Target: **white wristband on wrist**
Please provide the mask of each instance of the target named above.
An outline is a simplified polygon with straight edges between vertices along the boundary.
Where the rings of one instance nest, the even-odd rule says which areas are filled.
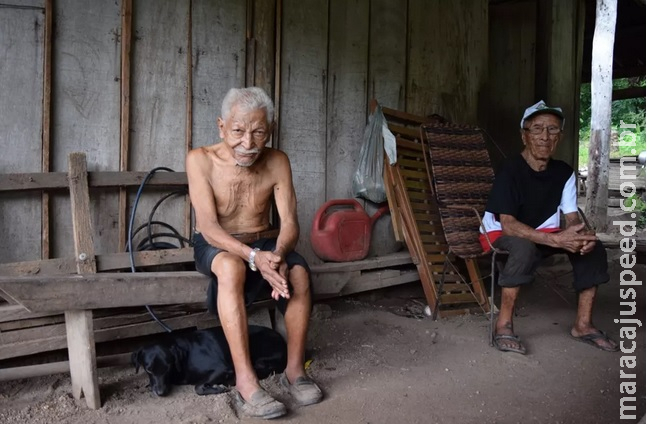
[[[248,260],[249,266],[252,271],[257,271],[257,268],[255,264],[255,261],[256,253],[261,249],[257,248],[253,248],[250,253],[249,256]]]

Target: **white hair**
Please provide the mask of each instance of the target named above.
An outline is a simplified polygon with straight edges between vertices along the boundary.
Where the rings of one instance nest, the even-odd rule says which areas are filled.
[[[228,119],[233,107],[236,106],[246,111],[265,109],[268,123],[273,122],[274,112],[274,106],[271,99],[263,89],[258,87],[248,87],[246,88],[231,88],[228,92],[223,100],[221,110],[221,118],[226,121]]]

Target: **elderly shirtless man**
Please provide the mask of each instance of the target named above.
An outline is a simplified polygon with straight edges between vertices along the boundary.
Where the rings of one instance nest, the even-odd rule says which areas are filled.
[[[186,161],[190,198],[195,211],[196,225],[194,237],[194,248],[197,270],[212,277],[207,301],[210,311],[217,310],[230,348],[236,375],[235,402],[245,415],[268,419],[286,414],[285,406],[270,396],[260,385],[250,360],[246,307],[261,295],[271,295],[285,316],[288,351],[287,367],[280,380],[300,406],[321,402],[322,393],[318,386],[305,375],[304,356],[309,317],[311,309],[309,268],[304,259],[293,251],[299,236],[295,194],[289,160],[283,152],[265,146],[272,132],[274,106],[268,95],[261,88],[230,89],[224,99],[218,125],[221,142],[189,151]],[[268,231],[272,198],[280,218],[279,236]]]

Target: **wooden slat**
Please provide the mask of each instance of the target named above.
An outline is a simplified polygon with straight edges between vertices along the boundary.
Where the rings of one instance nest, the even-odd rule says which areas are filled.
[[[43,95],[42,128],[42,164],[41,171],[45,173],[50,172],[51,124],[51,100],[52,78],[52,26],[53,7],[52,0],[45,0],[44,38],[43,73]],[[50,255],[50,204],[49,193],[43,192],[41,200],[42,205],[41,210],[41,259],[48,259]]]
[[[93,275],[47,276],[0,277],[0,289],[19,299],[21,304],[30,311],[38,312],[45,311],[62,311],[70,309],[92,309],[177,303],[193,303],[205,300],[208,278],[200,273],[188,271],[168,273],[161,272],[141,273],[100,273]]]
[[[0,264],[0,275],[7,277],[14,276],[37,275],[37,274],[49,276],[74,274],[76,270],[76,261],[72,258],[60,258],[43,261],[33,261],[14,263]],[[382,268],[413,263],[410,255],[406,252],[396,252],[391,254],[359,261],[335,263],[331,262],[310,266],[312,274],[321,273]],[[194,263],[193,248],[181,248],[152,251],[133,252],[136,268],[163,265]],[[97,271],[105,272],[130,269],[130,260],[129,253],[113,253],[113,254],[96,255]]]
[[[120,99],[120,147],[119,170],[122,172],[127,171],[129,159],[130,133],[130,97],[132,26],[132,0],[122,0],[121,9],[121,58]],[[125,187],[119,188],[118,211],[118,231],[119,249],[125,249],[127,233],[127,191]]]
[[[387,119],[387,120],[391,121],[395,120],[397,121],[401,121],[418,126],[428,121],[426,118],[416,115],[404,112],[386,107],[383,107],[383,113]]]
[[[78,306],[72,305],[59,310],[65,310],[65,319],[67,342],[67,346],[69,354],[73,396],[78,400],[84,394],[88,406],[93,409],[98,409],[101,405],[97,376],[95,343],[92,322],[92,310],[80,310]],[[73,227],[74,248],[77,259],[77,272],[81,274],[86,273],[95,274],[96,270],[90,213],[90,205],[86,159],[84,153],[71,153],[69,157],[69,180]],[[79,294],[84,292],[88,288],[80,288]]]
[[[0,381],[6,381],[30,378],[69,372],[70,368],[69,361],[61,361],[42,364],[32,365],[0,369]],[[97,358],[97,367],[109,367],[129,364],[131,360],[131,353],[123,353],[125,354],[110,355]]]
[[[31,312],[26,309],[21,305],[17,304],[10,305],[6,304],[1,306],[0,307],[0,323],[17,320],[23,320],[44,317],[56,315],[60,315],[60,312],[56,313],[48,312],[43,312],[37,313]]]
[[[17,191],[42,190],[50,190],[54,189],[63,190],[68,188],[67,173],[61,172],[51,172],[49,173],[34,173],[4,174],[0,175],[0,192]],[[145,172],[119,172],[108,171],[104,172],[89,172],[89,187],[130,187],[139,186],[149,173]],[[188,184],[185,172],[161,172],[156,174],[146,183],[150,186],[159,186],[163,187],[184,186]]]
[[[411,139],[418,139],[419,135],[419,131],[418,128],[411,128],[393,124],[389,124],[388,127],[390,131],[396,135],[403,136],[407,137]]]
[[[203,302],[206,296],[208,278],[198,272],[190,271],[176,272],[104,273],[99,274],[44,276],[38,275],[10,277],[0,277],[0,288],[19,300],[24,307],[33,312],[54,311],[62,311],[70,308],[83,309],[92,309],[177,303],[190,303]],[[318,274],[364,270],[404,265],[413,261],[407,252],[399,252],[388,256],[347,263],[331,263],[313,266],[312,271],[315,281]],[[320,289],[314,288],[315,293]]]
[[[10,344],[0,344],[0,360],[10,358],[23,356],[43,352],[66,348],[66,340],[65,336],[56,336],[47,338],[14,343]],[[164,332],[165,330],[157,323],[153,321],[125,326],[101,329],[94,332],[94,342],[99,343],[108,341],[117,340]],[[198,313],[185,316],[166,319],[165,324],[177,330],[198,325],[209,326],[217,325],[219,323],[211,313]]]

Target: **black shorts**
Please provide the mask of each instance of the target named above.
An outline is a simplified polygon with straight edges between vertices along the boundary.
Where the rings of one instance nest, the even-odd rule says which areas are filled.
[[[199,272],[210,277],[210,283],[208,289],[206,302],[208,310],[212,313],[217,315],[217,277],[211,271],[211,266],[216,255],[224,251],[211,245],[204,239],[202,234],[195,232],[193,238],[194,256],[196,268]],[[247,308],[255,301],[259,299],[270,298],[272,289],[270,284],[264,279],[259,271],[253,271],[248,267],[246,267],[246,279],[244,291],[245,303]],[[309,266],[303,257],[294,251],[287,254],[285,259],[289,269],[296,265],[302,265],[310,276]],[[251,248],[257,248],[263,251],[273,251],[276,246],[276,238],[263,238],[248,244]],[[280,297],[277,303],[277,308],[284,314],[287,306],[287,299]]]

